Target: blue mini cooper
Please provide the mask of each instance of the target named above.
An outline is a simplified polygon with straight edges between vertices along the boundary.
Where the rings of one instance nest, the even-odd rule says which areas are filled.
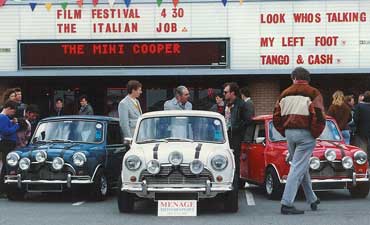
[[[108,117],[96,116],[64,116],[62,117],[52,117],[41,120],[38,125],[29,145],[23,148],[17,149],[6,156],[6,173],[4,182],[6,185],[7,195],[10,200],[19,200],[23,199],[26,192],[61,192],[65,190],[73,190],[78,187],[85,186],[92,199],[98,201],[103,200],[109,191],[117,185],[117,181],[121,170],[122,159],[129,147],[123,144],[123,140],[118,119]]]

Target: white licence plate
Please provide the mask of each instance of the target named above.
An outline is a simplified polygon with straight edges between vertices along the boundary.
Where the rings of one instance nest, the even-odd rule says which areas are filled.
[[[158,203],[158,216],[169,216],[167,217],[174,216],[197,216],[197,201],[195,200],[159,200]]]

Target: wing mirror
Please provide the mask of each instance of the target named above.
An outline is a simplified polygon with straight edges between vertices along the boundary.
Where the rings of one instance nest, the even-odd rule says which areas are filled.
[[[255,144],[261,144],[265,145],[265,139],[267,138],[263,137],[257,137],[255,142],[257,143]]]
[[[125,137],[123,141],[124,144],[131,145],[133,141],[133,138],[131,138]]]

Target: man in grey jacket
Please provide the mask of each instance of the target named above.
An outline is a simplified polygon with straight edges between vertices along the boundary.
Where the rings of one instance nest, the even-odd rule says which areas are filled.
[[[178,86],[175,91],[175,96],[173,99],[169,100],[164,103],[164,110],[192,110],[192,104],[188,101],[190,97],[190,95],[189,90],[184,86]]]
[[[137,98],[139,98],[142,93],[142,84],[138,81],[134,80],[130,80],[127,85],[127,88],[128,94],[119,104],[118,109],[120,124],[123,134],[124,138],[132,138],[134,133],[137,121],[142,112],[141,108],[140,103]]]
[[[94,112],[92,106],[89,104],[88,99],[86,95],[82,95],[80,98],[80,104],[81,106],[78,114],[81,115],[94,115]]]

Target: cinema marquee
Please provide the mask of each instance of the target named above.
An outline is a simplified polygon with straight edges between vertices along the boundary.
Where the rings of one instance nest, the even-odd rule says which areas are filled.
[[[18,66],[20,70],[24,69],[61,68],[75,68],[98,67],[104,68],[121,67],[189,67],[221,68],[225,68],[229,66],[228,58],[229,46],[228,39],[171,39],[167,40],[140,40],[136,41],[126,40],[122,41],[118,40],[85,40],[35,41],[30,41],[22,40],[18,41],[18,47],[19,57]]]

